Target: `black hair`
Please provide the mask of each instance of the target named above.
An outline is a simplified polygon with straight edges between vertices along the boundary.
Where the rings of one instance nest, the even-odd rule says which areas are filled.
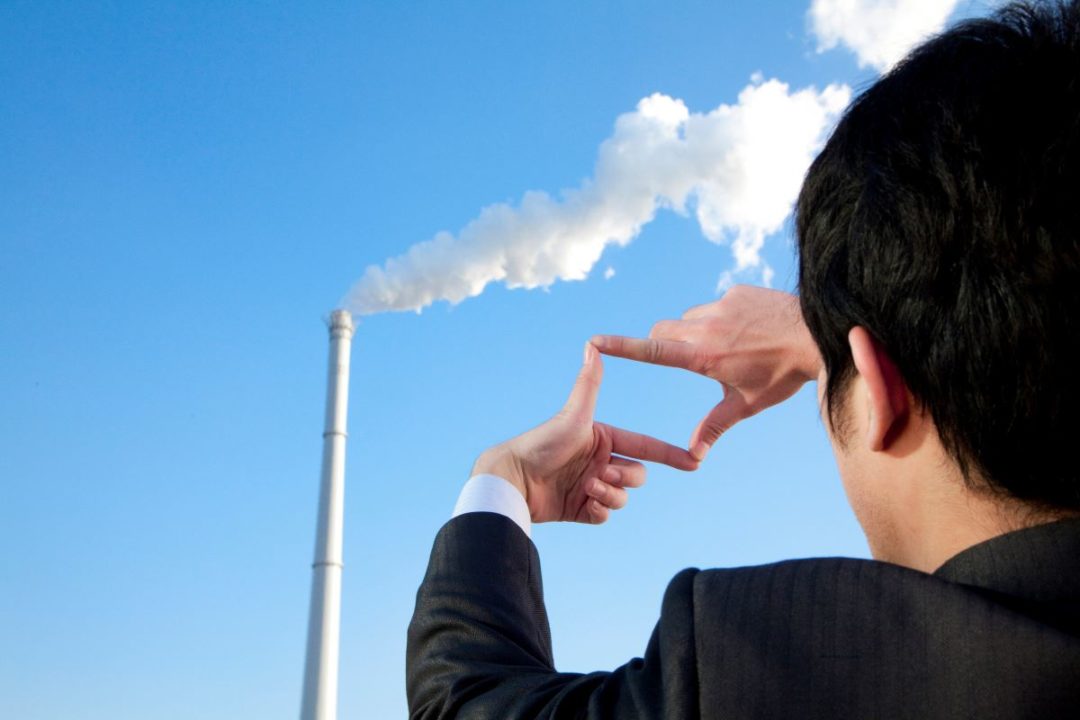
[[[932,416],[944,446],[972,486],[993,488],[1035,505],[1080,510],[1080,245],[1080,0],[1069,2],[1011,3],[988,18],[964,21],[919,47],[854,101],[808,172],[796,208],[801,306],[805,320],[822,354],[828,377],[824,398],[830,422],[842,437],[841,402],[855,371],[846,335],[853,326],[864,326],[896,364],[916,402]]]

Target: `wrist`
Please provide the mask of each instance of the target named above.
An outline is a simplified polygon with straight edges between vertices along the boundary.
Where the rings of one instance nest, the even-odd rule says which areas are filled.
[[[794,335],[795,341],[792,351],[795,358],[796,370],[805,382],[817,381],[822,371],[823,363],[818,347],[803,318],[800,301],[796,295],[789,296],[791,313],[795,331]]]
[[[823,373],[824,364],[817,346],[810,335],[807,332],[806,342],[803,348],[803,352],[801,360],[801,373],[807,382],[818,381]]]
[[[493,475],[504,479],[517,489],[527,501],[528,495],[520,462],[511,450],[502,445],[498,445],[483,452],[477,459],[472,469],[472,476],[484,474]]]
[[[798,344],[795,349],[798,371],[806,382],[818,381],[823,367],[823,361],[816,342],[806,326],[803,322],[800,313],[799,320],[800,331]]]

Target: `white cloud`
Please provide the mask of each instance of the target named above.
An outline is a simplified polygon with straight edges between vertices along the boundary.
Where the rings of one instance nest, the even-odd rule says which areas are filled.
[[[612,266],[608,266],[604,272],[603,276],[605,280],[609,280],[615,276],[616,272]]]
[[[910,49],[929,36],[941,31],[958,4],[958,0],[813,0],[808,13],[809,31],[816,36],[818,52],[824,52],[843,44],[855,53],[860,67],[872,67],[881,72],[885,72],[905,56]]]
[[[584,280],[608,245],[627,245],[664,206],[682,213],[693,212],[705,236],[714,242],[731,244],[735,274],[764,265],[759,254],[766,236],[779,230],[789,215],[807,167],[850,98],[850,89],[840,85],[792,91],[777,79],[762,82],[757,78],[741,92],[735,105],[722,105],[707,113],[691,113],[682,101],[659,93],[640,100],[636,109],[617,118],[613,134],[600,145],[593,178],[555,198],[541,191],[526,192],[518,205],[490,205],[456,235],[444,231],[378,266],[370,266],[345,297],[344,305],[358,314],[421,309],[439,300],[455,303],[480,294],[489,283],[501,282],[510,288],[548,287],[557,280]]]

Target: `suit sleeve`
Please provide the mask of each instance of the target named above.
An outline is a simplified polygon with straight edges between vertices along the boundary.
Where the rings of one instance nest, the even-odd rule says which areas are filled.
[[[538,553],[529,538],[509,518],[493,513],[469,513],[447,522],[437,537],[408,631],[407,688],[410,716],[413,720],[486,719],[490,720],[636,718],[698,718],[698,693],[694,638],[692,588],[696,570],[685,570],[674,578],[665,594],[661,617],[643,655],[610,672],[562,673],[555,671],[547,614],[544,606]]]

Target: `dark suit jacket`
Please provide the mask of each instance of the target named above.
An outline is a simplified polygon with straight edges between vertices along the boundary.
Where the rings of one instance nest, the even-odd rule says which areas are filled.
[[[665,593],[660,619],[643,655],[612,671],[586,674],[558,673],[554,667],[537,550],[512,521],[493,513],[471,513],[447,522],[437,537],[408,632],[407,687],[411,717],[510,720],[529,718],[1080,718],[1080,521],[1060,522],[1004,535],[960,553],[932,575],[881,562],[836,558],[787,561],[765,566],[718,570],[684,570],[674,577]]]

